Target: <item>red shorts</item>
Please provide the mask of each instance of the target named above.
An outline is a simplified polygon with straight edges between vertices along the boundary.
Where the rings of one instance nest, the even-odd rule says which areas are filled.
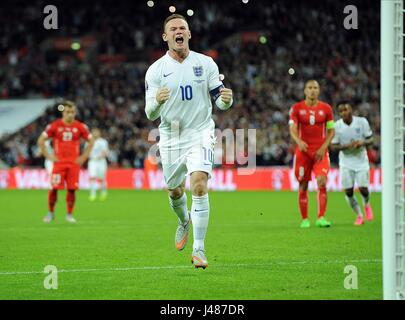
[[[51,185],[53,189],[64,189],[66,181],[67,190],[74,190],[78,189],[79,181],[80,165],[75,163],[70,163],[62,162],[64,163],[56,162],[53,164],[53,168],[51,176]]]
[[[315,158],[315,153],[301,152],[300,150],[296,150],[295,154],[294,163],[294,171],[296,179],[300,182],[303,181],[311,181],[311,174],[313,171],[316,177],[321,176],[327,176],[330,166],[329,154],[326,152],[321,160],[317,161]]]

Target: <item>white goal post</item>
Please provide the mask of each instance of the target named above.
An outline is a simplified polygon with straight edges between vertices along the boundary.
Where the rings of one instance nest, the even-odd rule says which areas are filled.
[[[404,13],[403,0],[381,0],[381,101],[380,105],[381,123],[382,207],[382,238],[383,260],[383,296],[385,300],[400,300],[405,299],[404,269],[404,197],[403,184],[404,132],[405,128],[403,123],[404,103],[404,80],[403,69],[404,55],[403,40],[404,36],[403,29],[403,19]]]

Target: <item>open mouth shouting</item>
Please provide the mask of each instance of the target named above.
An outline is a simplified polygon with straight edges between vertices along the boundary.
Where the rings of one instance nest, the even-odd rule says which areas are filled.
[[[184,36],[182,35],[177,35],[175,38],[175,42],[178,46],[182,46],[184,42]]]

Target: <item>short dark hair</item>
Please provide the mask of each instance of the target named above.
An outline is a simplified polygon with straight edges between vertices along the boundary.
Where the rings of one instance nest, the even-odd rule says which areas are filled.
[[[65,107],[76,107],[75,103],[74,102],[69,100],[66,100],[61,104]]]
[[[76,106],[74,102],[69,100],[66,100],[64,101],[57,106],[58,110],[58,111],[62,112],[67,108],[75,108]]]
[[[164,21],[163,26],[163,32],[165,32],[165,28],[167,23],[172,20],[175,19],[180,19],[184,20],[188,25],[188,23],[186,19],[183,15],[177,14],[171,14],[171,15],[167,17]]]
[[[306,81],[304,87],[305,88],[306,88],[309,82],[314,82],[318,83],[319,87],[320,86],[319,82],[317,80],[313,79],[310,79]]]
[[[340,100],[342,101],[338,101],[338,103],[336,105],[336,109],[338,109],[340,105],[349,105],[352,109],[352,103],[351,105],[350,101],[346,100]]]

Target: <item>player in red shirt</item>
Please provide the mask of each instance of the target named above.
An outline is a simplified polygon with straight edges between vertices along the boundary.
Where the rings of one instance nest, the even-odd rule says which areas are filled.
[[[310,223],[308,219],[308,183],[311,179],[311,173],[314,172],[317,181],[318,189],[317,197],[318,207],[318,218],[316,222],[316,226],[323,227],[328,227],[332,224],[324,218],[327,204],[327,193],[326,189],[327,175],[329,168],[329,160],[328,147],[334,135],[334,127],[333,112],[331,106],[324,102],[318,100],[320,89],[318,82],[315,80],[310,80],[306,82],[304,90],[305,100],[298,102],[291,107],[289,125],[290,123],[290,133],[297,146],[296,147],[294,163],[294,172],[299,184],[299,207],[302,218],[301,227],[306,228],[310,227]]]
[[[54,218],[54,209],[57,198],[57,191],[64,188],[66,183],[67,191],[66,201],[67,203],[67,213],[66,220],[72,223],[76,222],[72,215],[75,201],[75,192],[78,187],[80,167],[86,160],[89,155],[94,142],[86,125],[75,119],[76,111],[76,107],[74,103],[70,101],[66,101],[58,107],[62,114],[62,118],[55,121],[48,125],[45,130],[40,136],[38,140],[38,144],[44,157],[54,162],[51,177],[51,188],[48,193],[48,204],[49,212],[44,218],[44,222],[51,222]],[[46,139],[53,139],[54,151],[54,155],[49,154],[45,145]],[[84,150],[82,155],[80,155],[80,145],[81,137],[89,142]]]

